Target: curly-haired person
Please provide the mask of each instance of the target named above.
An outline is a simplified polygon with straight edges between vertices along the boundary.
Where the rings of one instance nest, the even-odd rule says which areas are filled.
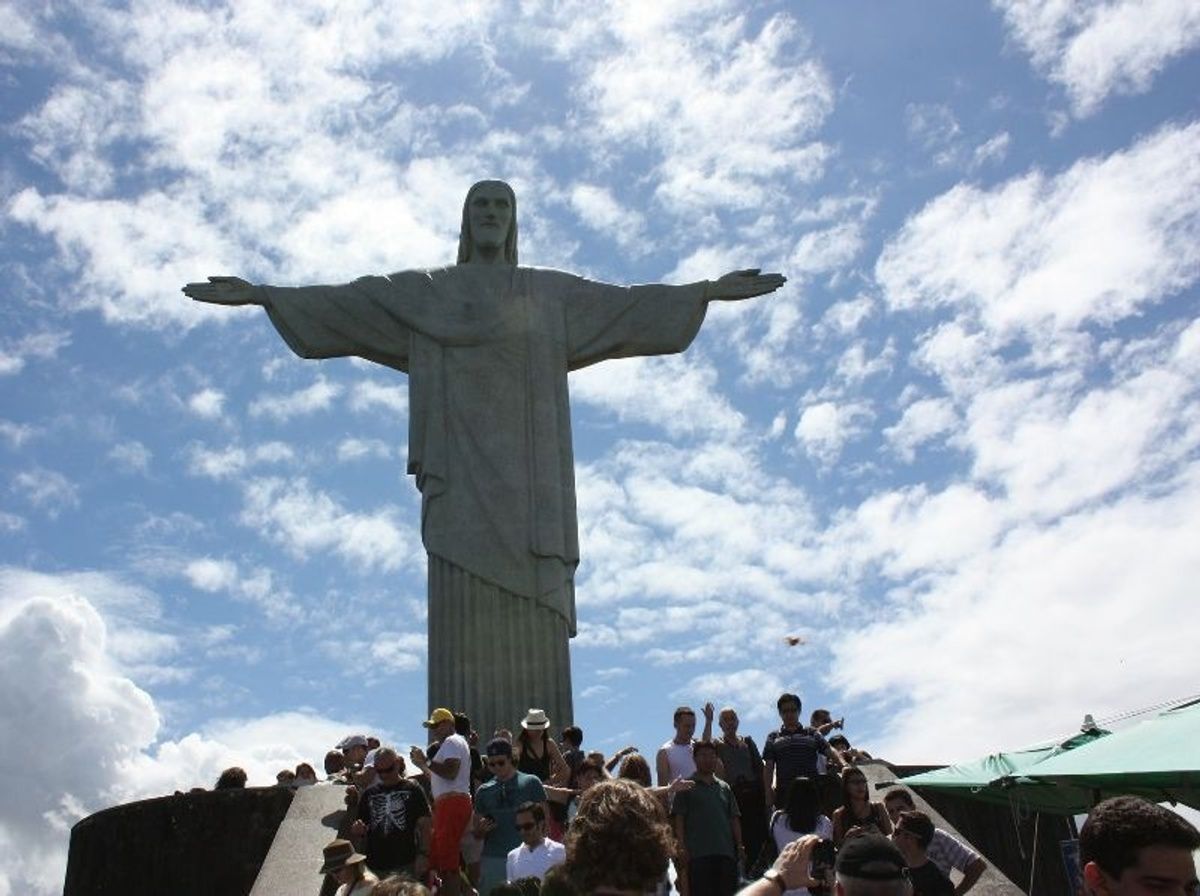
[[[581,797],[578,810],[566,838],[566,863],[561,867],[572,884],[585,896],[601,890],[607,893],[618,891],[639,895],[656,887],[666,871],[674,846],[672,831],[662,804],[644,788],[630,780],[612,779],[595,784]]]

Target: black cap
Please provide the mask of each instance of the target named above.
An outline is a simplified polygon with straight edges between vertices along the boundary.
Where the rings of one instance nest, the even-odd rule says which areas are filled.
[[[876,834],[867,834],[846,839],[838,853],[835,869],[838,874],[860,879],[876,881],[889,881],[903,879],[906,875],[906,864],[903,856],[895,845],[886,837]]]
[[[494,738],[485,746],[485,752],[488,757],[506,756],[511,758],[513,754],[513,747],[511,742],[503,738]]]

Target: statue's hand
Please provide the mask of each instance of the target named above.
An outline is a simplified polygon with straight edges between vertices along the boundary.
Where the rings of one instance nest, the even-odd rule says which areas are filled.
[[[254,285],[240,278],[229,276],[210,276],[207,283],[189,283],[181,290],[191,298],[198,301],[235,306],[262,303],[257,299]]]
[[[746,269],[727,273],[715,281],[710,282],[706,291],[706,297],[711,300],[741,300],[772,292],[781,287],[786,281],[785,277],[778,273],[761,273],[759,269]]]

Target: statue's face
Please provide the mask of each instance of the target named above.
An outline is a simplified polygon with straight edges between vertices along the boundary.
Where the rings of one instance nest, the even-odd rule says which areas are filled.
[[[511,224],[513,212],[508,190],[500,183],[485,183],[476,188],[470,199],[468,211],[472,242],[476,247],[486,249],[499,249],[504,246]]]

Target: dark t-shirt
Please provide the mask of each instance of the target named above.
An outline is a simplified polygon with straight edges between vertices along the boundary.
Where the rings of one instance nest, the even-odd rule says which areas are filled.
[[[417,785],[407,781],[401,781],[391,785],[378,782],[370,786],[363,792],[358,805],[358,817],[367,825],[366,852],[368,866],[377,873],[401,868],[415,861],[417,853],[415,834],[418,820],[430,814],[429,806],[423,790]]]
[[[950,881],[937,867],[932,861],[927,861],[922,865],[908,870],[913,887],[913,896],[954,896],[954,887]]]
[[[792,780],[797,777],[817,778],[817,757],[829,754],[829,747],[824,737],[814,729],[802,728],[788,733],[782,729],[768,733],[762,754],[763,760],[775,762],[775,805],[780,808],[786,800],[788,789]]]

